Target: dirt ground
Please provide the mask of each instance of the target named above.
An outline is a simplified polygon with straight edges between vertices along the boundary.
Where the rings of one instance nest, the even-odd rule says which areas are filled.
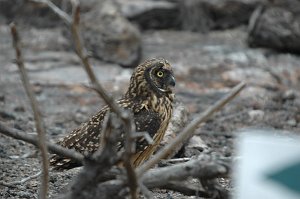
[[[245,26],[237,29],[212,32],[205,34],[177,31],[148,31],[143,33],[143,59],[154,57],[165,57],[173,66],[177,81],[176,90],[177,99],[185,106],[189,113],[189,120],[219,99],[232,87],[242,81],[247,82],[247,86],[241,94],[203,126],[196,131],[196,135],[201,137],[209,148],[222,156],[229,157],[235,157],[234,145],[238,134],[237,131],[244,128],[267,128],[284,130],[285,135],[300,134],[300,56],[282,53],[264,49],[250,49],[246,44],[247,33]],[[39,29],[32,27],[19,27],[22,37],[24,58],[43,116],[49,140],[55,141],[67,134],[70,130],[85,121],[102,107],[103,101],[91,90],[87,86],[88,80],[76,56],[70,49],[68,40],[64,38],[60,28],[49,28]],[[29,102],[24,92],[16,65],[13,62],[14,54],[8,25],[1,24],[0,29],[0,120],[12,127],[23,130],[29,134],[35,133],[33,117]],[[0,134],[0,181],[10,182],[20,180],[38,172],[40,168],[39,159],[35,147],[22,141],[15,140]],[[114,64],[105,63],[98,60],[92,59],[98,77],[108,91],[118,99],[125,91],[132,69],[124,69]],[[16,188],[0,186],[0,198],[37,198],[38,179],[35,179],[14,187]],[[55,196],[69,183],[77,169],[62,173],[51,171],[50,184],[50,196]],[[156,198],[189,198],[180,194],[164,190],[155,190]]]

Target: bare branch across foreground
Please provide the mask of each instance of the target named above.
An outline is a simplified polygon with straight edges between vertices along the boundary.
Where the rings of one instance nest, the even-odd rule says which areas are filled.
[[[91,157],[85,160],[83,169],[81,171],[73,182],[70,191],[62,198],[75,199],[100,198],[111,198],[118,193],[119,189],[123,189],[126,185],[123,180],[119,180],[117,184],[113,184],[112,189],[106,189],[106,187],[103,183],[109,182],[113,179],[117,178],[117,175],[123,177],[120,172],[114,173],[116,172],[109,173],[113,166],[120,162],[121,158],[120,154],[117,152],[116,143],[120,134],[119,130],[122,126],[121,119],[111,112],[107,124],[106,132],[104,132],[105,137],[103,139],[105,144],[103,148],[94,153]],[[115,194],[111,192],[113,191],[117,192]],[[99,196],[94,194],[99,193]]]
[[[185,127],[179,135],[171,142],[167,145],[149,160],[140,167],[137,170],[137,175],[139,176],[143,175],[146,171],[152,167],[165,157],[179,144],[186,141],[193,133],[198,126],[200,124],[208,120],[213,114],[214,113],[219,110],[226,104],[234,98],[246,85],[246,84],[242,82],[233,88],[230,92],[230,93],[225,96],[210,107],[204,112],[203,113],[198,115],[189,125]]]
[[[204,179],[213,179],[217,177],[227,177],[229,173],[229,161],[227,162],[223,160],[219,160],[211,158],[211,156],[203,154],[205,155],[201,155],[196,159],[188,161],[189,162],[179,163],[171,166],[160,168],[152,169],[145,173],[142,178],[143,183],[149,188],[155,188],[159,187],[164,186],[169,182],[174,181],[181,181],[185,180],[189,177]]]
[[[0,120],[0,133],[10,137],[30,143],[36,146],[38,146],[38,138],[35,136],[28,135],[28,133],[12,128],[8,127],[2,122]],[[45,146],[47,147],[50,152],[66,157],[70,158],[78,162],[83,162],[84,156],[76,151],[65,148],[59,145],[48,142],[45,142]]]
[[[18,66],[23,85],[30,102],[34,115],[36,129],[38,136],[38,148],[40,149],[42,158],[42,182],[40,188],[39,197],[43,199],[46,199],[48,194],[49,174],[49,159],[48,152],[47,148],[45,144],[46,140],[45,131],[43,123],[37,101],[34,95],[33,89],[29,81],[28,75],[24,65],[22,54],[20,46],[20,39],[15,25],[11,23],[10,27],[13,40],[13,47],[15,48],[16,54],[16,62]]]
[[[156,168],[148,170],[139,181],[142,184],[139,184],[141,191],[145,197],[150,198],[152,197],[152,193],[147,189],[160,188],[164,188],[185,193],[192,193],[193,189],[182,183],[184,181],[193,178],[203,181],[208,180],[206,181],[212,180],[218,177],[228,177],[230,171],[230,160],[223,159],[219,159],[210,155],[203,154],[196,159],[183,163],[178,163],[174,165],[161,168]],[[115,178],[103,181],[99,181],[99,175],[103,175],[103,171],[102,173],[92,169],[83,167],[89,171],[82,172],[78,177],[71,190],[72,194],[68,197],[64,196],[62,198],[82,199],[93,198],[125,198],[126,192],[122,194],[122,190],[125,188],[124,180],[119,176]],[[193,193],[197,193],[200,197],[211,197],[211,192],[216,191],[212,188],[210,189],[195,189]],[[101,166],[107,176],[111,172],[106,166],[105,162],[102,162]],[[80,184],[83,181],[89,181],[89,183]],[[101,157],[110,156],[110,153],[109,153]],[[178,187],[178,183],[182,185]],[[93,165],[92,168],[96,168]],[[81,184],[81,186],[77,186]]]

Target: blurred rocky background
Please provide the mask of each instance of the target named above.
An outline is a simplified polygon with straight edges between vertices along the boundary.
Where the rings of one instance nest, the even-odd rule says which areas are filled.
[[[198,130],[195,135],[174,157],[191,157],[208,150],[225,157],[235,157],[234,142],[238,134],[237,130],[244,128],[258,128],[279,129],[287,135],[299,134],[300,130],[300,42],[300,0],[137,0],[81,0],[81,30],[83,39],[98,77],[107,90],[118,99],[125,91],[133,68],[143,60],[153,57],[165,57],[173,66],[177,81],[176,90],[177,102],[186,108],[174,112],[181,115],[183,110],[189,122],[196,113],[200,113],[226,93],[232,87],[242,81],[247,82],[247,87],[238,97]],[[88,86],[88,80],[73,49],[69,31],[61,19],[43,4],[27,0],[0,0],[0,119],[9,125],[29,133],[34,132],[34,121],[27,97],[24,92],[14,60],[15,57],[8,24],[13,21],[17,24],[21,36],[25,63],[35,90],[43,115],[47,130],[48,139],[55,141],[95,113],[103,106],[103,102]],[[0,134],[0,181],[14,181],[35,173],[39,168],[39,160],[30,154],[35,150],[33,146],[4,136]],[[0,187],[0,198],[35,198],[39,181],[31,181],[17,188]],[[50,195],[55,196],[70,180],[71,174],[56,174],[51,177]],[[179,193],[161,190],[155,191],[157,198],[188,198]],[[71,7],[68,0],[53,0],[55,4],[67,13],[71,14]],[[230,185],[230,179],[219,179],[230,190],[235,188]],[[179,120],[183,119],[179,116],[175,116]]]

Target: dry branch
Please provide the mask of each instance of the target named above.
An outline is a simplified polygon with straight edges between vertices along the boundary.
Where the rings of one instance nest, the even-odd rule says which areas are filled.
[[[186,193],[192,193],[193,191],[203,197],[210,197],[215,190],[212,188],[205,190],[194,190],[189,187],[184,186],[182,182],[192,177],[194,178],[198,178],[202,181],[210,181],[218,177],[228,177],[230,170],[229,163],[230,165],[230,160],[214,158],[213,156],[203,154],[196,159],[183,163],[179,163],[175,165],[162,168],[157,168],[147,171],[140,180],[144,184],[139,184],[141,191],[147,198],[151,198],[151,193],[147,188],[153,189],[154,188],[165,188]],[[103,181],[99,181],[99,175],[103,175],[103,172],[94,170],[89,168],[88,174],[90,175],[86,176],[86,172],[81,172],[85,175],[78,175],[78,181],[75,182],[72,189],[77,191],[71,195],[73,199],[82,199],[84,195],[88,198],[95,198],[99,197],[104,198],[120,198],[119,194],[124,187],[124,180],[118,174],[118,178],[110,179]],[[108,162],[98,162],[101,167],[106,174],[108,176],[111,171],[104,167]],[[85,185],[91,185],[86,187],[77,187],[83,181],[90,181]],[[110,156],[110,153],[107,153],[101,157]],[[182,184],[182,186],[175,186],[177,182]],[[117,176],[113,172],[112,175]]]
[[[56,6],[49,0],[33,0],[34,2],[43,3],[45,4],[65,22],[66,24],[71,26],[71,31],[72,37],[74,44],[76,53],[80,59],[93,87],[104,101],[108,104],[112,111],[116,113],[122,120],[126,129],[125,134],[126,132],[125,152],[124,165],[127,171],[128,175],[128,184],[131,190],[131,194],[133,198],[136,198],[137,186],[138,185],[136,177],[135,171],[130,160],[131,160],[132,151],[133,147],[133,138],[132,134],[134,125],[133,126],[133,121],[128,112],[123,110],[117,105],[112,97],[110,97],[98,81],[96,76],[90,63],[89,58],[83,45],[82,46],[82,41],[80,37],[79,25],[80,21],[80,11],[79,2],[76,0],[71,0],[72,6],[72,17],[70,17],[63,11]]]
[[[169,182],[174,181],[181,181],[185,180],[189,177],[204,179],[212,179],[218,177],[227,177],[229,170],[229,163],[224,160],[213,160],[210,156],[206,155],[200,155],[197,159],[188,161],[189,162],[174,164],[176,165],[160,168],[150,170],[143,175],[142,179],[145,185],[149,188],[160,187],[165,185]]]
[[[198,126],[200,124],[206,121],[211,117],[213,113],[219,110],[226,104],[230,101],[244,88],[246,84],[244,83],[240,83],[240,84],[236,86],[231,90],[229,94],[228,94],[206,110],[205,112],[197,116],[189,125],[185,127],[182,131],[172,142],[167,145],[161,150],[152,158],[145,163],[140,167],[139,167],[137,171],[137,175],[140,176],[156,164],[162,159],[168,155],[177,145],[183,142],[192,135],[195,130]]]
[[[30,143],[36,146],[38,146],[38,139],[36,136],[28,135],[28,133],[12,128],[8,127],[2,122],[0,120],[0,133],[1,133],[7,136]],[[45,144],[50,152],[66,157],[70,158],[78,162],[82,162],[84,158],[84,156],[76,151],[65,148],[59,145],[48,142],[45,143]]]
[[[20,39],[15,25],[11,23],[10,27],[13,40],[13,47],[15,48],[16,54],[16,62],[18,66],[22,81],[27,95],[30,100],[30,102],[34,115],[36,130],[38,134],[38,146],[41,152],[42,162],[42,171],[43,171],[41,187],[40,186],[39,198],[45,199],[47,197],[49,178],[49,167],[48,152],[47,148],[45,144],[46,140],[45,131],[43,123],[38,105],[36,98],[35,98],[32,86],[30,84],[26,69],[25,68],[24,64],[21,50],[20,45]]]
[[[119,130],[122,124],[119,117],[116,117],[115,114],[111,113],[108,120],[107,125],[106,132],[104,132],[105,137],[104,138],[105,145],[103,149],[100,149],[89,158],[84,160],[84,166],[82,171],[78,175],[72,185],[71,190],[68,194],[67,198],[76,199],[97,198],[96,193],[100,187],[101,195],[105,195],[109,194],[109,189],[105,190],[104,186],[98,186],[98,184],[104,183],[109,180],[117,178],[114,170],[113,174],[109,172],[114,165],[119,162],[121,158],[116,149],[116,143],[120,134]],[[124,183],[121,179],[118,184],[114,184],[114,186],[118,186],[121,190],[124,186]]]
[[[132,152],[133,146],[132,133],[135,129],[133,123],[132,117],[127,112],[122,109],[117,105],[112,97],[110,97],[98,81],[96,76],[89,61],[86,51],[83,46],[82,43],[79,32],[80,13],[80,9],[79,4],[77,0],[72,0],[72,18],[71,31],[75,47],[75,51],[81,60],[84,67],[89,77],[92,84],[98,93],[102,98],[108,104],[112,111],[116,113],[122,120],[124,125],[125,131],[125,146],[124,161],[124,165],[126,169],[128,177],[128,185],[130,189],[131,197],[135,199],[137,198],[137,189],[138,185],[137,181],[136,174],[131,161]]]
[[[138,182],[135,170],[135,168],[133,167],[131,159],[132,159],[133,151],[136,147],[135,146],[133,135],[132,135],[135,130],[135,126],[132,122],[132,120],[126,120],[125,129],[126,134],[125,137],[125,144],[124,161],[124,165],[127,172],[128,180],[127,178],[128,185],[130,189],[130,192],[132,199],[136,199],[138,198],[137,193],[138,186]]]
[[[77,54],[80,59],[93,87],[104,101],[106,102],[113,112],[117,114],[122,120],[124,125],[126,136],[125,148],[124,165],[127,171],[128,177],[128,184],[131,191],[132,198],[137,198],[137,187],[138,185],[136,177],[135,171],[130,160],[131,160],[133,145],[133,139],[132,134],[134,125],[131,115],[126,111],[119,107],[111,96],[108,95],[97,79],[89,60],[87,52],[82,44],[79,28],[80,22],[80,11],[79,2],[76,0],[71,0],[72,6],[72,17],[69,17],[65,12],[61,10],[50,1],[46,0],[37,1],[39,0],[34,0],[34,2],[44,3],[55,13],[61,18],[63,19],[65,23],[71,26],[71,32],[76,54]]]

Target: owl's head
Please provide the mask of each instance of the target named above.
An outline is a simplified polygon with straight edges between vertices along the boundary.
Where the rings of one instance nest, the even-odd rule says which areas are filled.
[[[175,80],[171,66],[168,61],[162,58],[153,58],[146,61],[138,66],[133,73],[131,77],[130,82],[129,88],[126,94],[128,98],[129,97],[146,96],[150,93],[155,93],[159,97],[164,96],[168,96],[172,94],[172,89],[175,85]]]

